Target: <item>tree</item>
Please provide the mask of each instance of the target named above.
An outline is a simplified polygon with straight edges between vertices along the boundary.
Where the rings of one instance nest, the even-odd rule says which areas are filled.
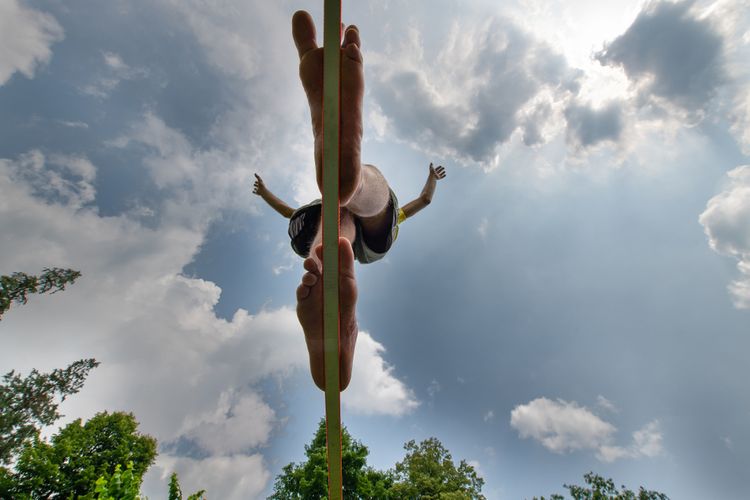
[[[84,424],[78,419],[61,429],[48,443],[37,437],[29,444],[25,445],[15,465],[15,474],[11,498],[77,498],[93,492],[99,479],[109,482],[123,464],[130,464],[128,470],[119,474],[132,474],[131,482],[136,485],[135,492],[140,486],[143,475],[156,457],[156,439],[136,432],[138,424],[132,414],[120,412],[111,413],[103,412],[98,414]]]
[[[368,451],[366,447],[353,439],[344,427],[342,433],[342,453],[343,497],[347,499],[400,499],[404,498],[454,500],[484,500],[481,490],[484,482],[472,467],[462,460],[459,467],[455,467],[450,454],[436,438],[427,439],[418,445],[413,440],[405,444],[407,454],[403,461],[396,464],[395,469],[383,472],[366,465]],[[311,444],[305,447],[306,461],[300,464],[291,463],[285,466],[282,473],[276,479],[271,500],[286,500],[327,498],[328,493],[327,482],[326,434],[325,420],[321,421]]]
[[[574,500],[670,500],[665,494],[640,487],[638,492],[636,493],[628,489],[623,485],[619,491],[615,486],[613,479],[605,479],[597,474],[590,472],[584,475],[584,480],[587,486],[568,485],[564,485],[573,499]],[[564,496],[559,494],[554,494],[550,496],[550,500],[564,500]],[[546,500],[542,496],[539,500]],[[535,496],[533,500],[537,500]]]
[[[290,463],[283,468],[283,473],[276,478],[273,495],[268,498],[274,500],[319,499],[328,497],[326,441],[326,431],[325,420],[321,419],[317,430],[310,445],[305,446],[306,461],[300,464]],[[342,427],[342,485],[344,499],[388,499],[388,490],[392,483],[388,474],[374,470],[366,464],[366,458],[369,453],[367,447],[352,438],[347,429]]]
[[[404,447],[407,453],[403,461],[396,464],[394,477],[395,481],[390,491],[394,498],[417,498],[427,500],[445,500],[450,499],[461,500],[486,499],[480,492],[485,481],[478,476],[473,467],[464,460],[456,467],[449,452],[437,438],[429,438],[418,444],[413,440],[406,443]]]
[[[57,410],[60,403],[80,390],[90,370],[99,365],[95,359],[85,359],[45,374],[34,370],[25,378],[12,371],[6,374],[0,387],[0,498],[28,499],[35,498],[57,498],[85,500],[140,500],[139,490],[144,474],[156,457],[156,439],[137,433],[137,423],[131,413],[100,413],[83,425],[79,419],[59,431],[49,444],[40,438],[41,428],[52,424],[61,417]],[[69,269],[47,269],[38,277],[16,272],[9,276],[0,276],[0,316],[9,309],[12,303],[26,304],[29,294],[61,291],[81,276],[80,272]],[[170,482],[170,500],[183,500],[177,477],[174,473]],[[187,500],[203,500],[204,490],[189,496]],[[4,467],[13,464],[14,470]]]
[[[86,495],[78,497],[78,500],[142,500],[139,491],[140,482],[137,478],[133,471],[133,464],[131,461],[124,472],[119,464],[114,468],[116,469],[108,481],[104,476],[100,476],[95,483],[94,491]]]
[[[9,276],[0,276],[0,320],[3,314],[8,310],[13,302],[20,304],[25,304],[28,299],[28,294],[33,293],[45,293],[49,292],[54,293],[65,289],[65,285],[74,283],[76,279],[80,277],[82,273],[71,269],[51,268],[45,268],[40,276],[27,275],[21,272],[16,272]]]
[[[6,374],[0,387],[0,465],[7,465],[26,443],[38,435],[40,428],[51,425],[61,416],[57,411],[58,405],[70,395],[79,392],[90,370],[100,364],[93,359],[84,359],[73,363],[65,369],[57,369],[45,375],[33,369],[27,377],[22,377],[13,371]]]
[[[168,500],[183,500],[183,495],[179,483],[178,477],[176,473],[173,473],[170,478]],[[187,500],[204,500],[205,490],[201,490],[188,496]]]

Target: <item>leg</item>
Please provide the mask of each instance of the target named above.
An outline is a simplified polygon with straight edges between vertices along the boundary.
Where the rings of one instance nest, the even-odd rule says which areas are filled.
[[[353,197],[346,208],[358,218],[362,231],[364,239],[373,250],[382,251],[376,247],[370,242],[381,241],[390,232],[393,218],[390,205],[390,190],[385,178],[375,166],[366,164],[362,168],[362,178],[361,189]]]
[[[360,190],[361,178],[361,163],[360,158],[362,131],[362,103],[364,92],[363,62],[360,50],[360,38],[356,26],[350,26],[345,31],[341,52],[341,95],[340,176],[339,196],[341,205],[345,206],[356,192]],[[312,121],[315,149],[316,178],[322,191],[322,141],[323,137],[322,122],[323,90],[323,49],[317,47],[315,26],[311,17],[307,12],[299,11],[294,14],[292,22],[293,35],[300,59],[299,72],[301,81],[308,99]]]

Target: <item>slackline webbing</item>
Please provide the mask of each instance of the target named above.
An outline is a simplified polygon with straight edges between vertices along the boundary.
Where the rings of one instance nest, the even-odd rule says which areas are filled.
[[[324,0],[324,80],[323,115],[323,180],[322,209],[323,271],[323,313],[325,372],[325,396],[329,499],[342,500],[341,433],[340,400],[339,343],[339,268],[338,247],[339,229],[340,87],[341,0]]]

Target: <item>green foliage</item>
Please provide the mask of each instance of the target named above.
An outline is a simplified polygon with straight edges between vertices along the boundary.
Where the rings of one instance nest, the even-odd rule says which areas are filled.
[[[93,359],[84,359],[73,363],[65,369],[57,369],[49,373],[43,374],[34,369],[27,377],[22,377],[13,371],[6,374],[0,387],[0,465],[7,465],[20,451],[22,447],[38,434],[40,428],[51,425],[61,416],[57,410],[59,405],[69,395],[77,393],[81,389],[90,370],[100,364]]]
[[[176,473],[173,473],[170,478],[168,497],[168,500],[183,500],[183,495],[179,483],[178,477]],[[188,496],[187,500],[205,500],[205,490],[201,490]]]
[[[25,379],[13,371],[6,374],[0,387],[0,498],[19,500],[50,498],[89,500],[147,500],[138,495],[143,475],[156,457],[156,441],[152,437],[139,434],[134,416],[126,413],[100,413],[83,425],[79,419],[58,432],[49,443],[40,438],[40,428],[53,424],[61,416],[57,410],[60,403],[80,390],[90,370],[99,365],[95,359],[85,359],[44,375],[33,369]],[[43,293],[64,290],[66,284],[72,284],[80,275],[79,271],[55,268],[46,270],[38,277],[17,273],[0,277],[0,316],[9,309],[12,303],[25,304],[30,293]],[[174,473],[170,485],[170,499],[183,500],[177,477]],[[205,492],[201,491],[189,496],[187,500],[202,500]],[[12,463],[14,470],[8,468]]]
[[[45,293],[49,292],[54,293],[65,289],[65,285],[74,283],[76,279],[80,277],[81,273],[71,269],[51,268],[45,268],[40,276],[27,275],[21,272],[16,272],[9,276],[0,276],[0,320],[3,314],[8,310],[13,302],[20,304],[25,304],[28,299],[28,294],[35,293]]]
[[[118,487],[112,481],[120,481],[121,486],[127,478],[137,494],[144,473],[153,462],[156,455],[156,439],[137,433],[137,422],[132,414],[119,412],[112,413],[102,412],[82,425],[80,419],[69,424],[53,436],[50,444],[38,438],[23,448],[16,464],[12,488],[13,498],[75,498],[89,494],[95,484],[109,488]],[[130,464],[126,471],[120,473],[119,479],[115,480],[116,470],[122,464]]]
[[[478,476],[473,467],[464,460],[456,467],[449,452],[437,438],[429,438],[418,444],[413,440],[406,443],[404,447],[407,453],[403,461],[396,464],[394,476],[395,482],[391,489],[391,493],[394,498],[417,498],[427,500],[482,500],[486,498],[480,492],[485,481]]]
[[[584,479],[587,486],[568,485],[564,485],[568,490],[573,500],[669,500],[665,494],[640,487],[638,492],[636,493],[628,489],[623,485],[621,489],[617,489],[613,480],[604,478],[591,472],[584,475]],[[564,495],[554,494],[550,496],[550,500],[564,500]],[[546,500],[542,496],[539,500]]]
[[[392,470],[380,472],[367,465],[366,459],[369,452],[365,446],[353,439],[346,429],[342,427],[342,463],[344,499],[398,499],[409,498],[451,500],[484,500],[481,490],[484,482],[464,460],[456,467],[447,451],[437,439],[433,438],[424,441],[418,445],[413,441],[406,444],[407,456]],[[327,498],[327,482],[326,435],[325,420],[321,421],[311,444],[305,447],[306,461],[298,465],[293,463],[286,465],[276,480],[271,500],[286,500]]]
[[[116,465],[114,472],[107,480],[105,476],[101,476],[96,480],[94,491],[83,496],[79,496],[77,500],[143,500],[139,493],[140,481],[133,470],[133,463],[129,462],[125,471],[123,472],[120,464]]]
[[[277,500],[311,499],[327,498],[328,494],[325,420],[321,419],[315,435],[310,445],[305,446],[306,461],[300,464],[290,463],[283,468],[283,473],[276,478],[273,495],[268,499]],[[388,474],[377,471],[366,465],[366,458],[369,453],[368,448],[352,438],[347,429],[342,427],[342,465],[343,499],[383,499],[388,498],[387,492],[392,482]]]
[[[182,494],[178,479],[177,473],[173,473],[170,478],[169,488],[168,495],[168,500],[182,500]]]

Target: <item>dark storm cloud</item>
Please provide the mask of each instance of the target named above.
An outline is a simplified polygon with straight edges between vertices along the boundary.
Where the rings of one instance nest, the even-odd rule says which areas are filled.
[[[373,96],[389,119],[400,137],[465,158],[480,162],[490,160],[498,147],[505,142],[519,126],[523,126],[529,143],[541,142],[540,125],[534,121],[546,118],[547,113],[519,113],[542,89],[549,88],[556,92],[577,92],[579,72],[570,68],[563,57],[530,37],[508,21],[495,19],[480,27],[463,32],[461,36],[470,37],[463,53],[435,61],[426,61],[416,69],[403,67],[383,67],[374,81]],[[437,75],[436,81],[448,82],[443,89],[438,85],[433,89],[428,75]],[[463,97],[447,102],[441,98],[446,90]]]
[[[591,146],[603,141],[609,140],[617,142],[622,134],[623,128],[622,109],[619,103],[611,103],[602,109],[595,109],[588,106],[573,103],[566,108],[564,113],[567,123],[567,132],[569,141],[582,146]]]
[[[690,12],[693,0],[679,3],[661,2],[648,5],[639,15],[625,33],[607,45],[596,57],[603,65],[622,66],[630,80],[639,81],[649,77],[653,79],[646,89],[688,109],[700,109],[709,101],[724,78],[722,59],[722,39],[707,21],[697,19]]]

